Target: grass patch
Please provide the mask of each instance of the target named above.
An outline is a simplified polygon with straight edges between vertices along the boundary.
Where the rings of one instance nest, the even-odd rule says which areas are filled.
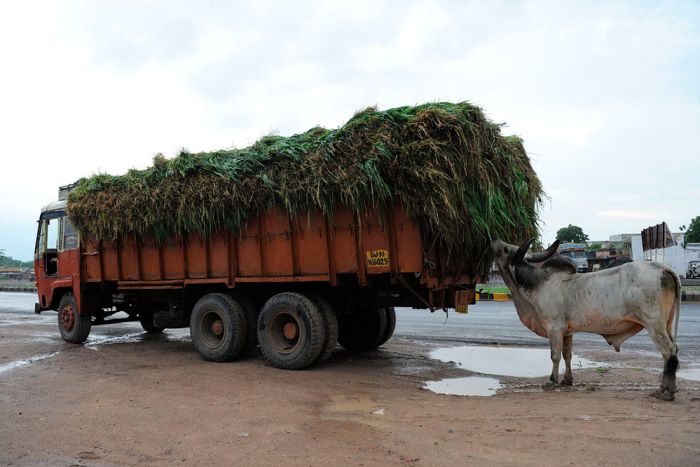
[[[319,210],[331,217],[336,206],[346,206],[357,212],[403,203],[409,215],[422,227],[425,245],[437,245],[446,261],[446,273],[486,276],[492,259],[484,252],[492,239],[501,238],[515,244],[538,234],[537,209],[543,195],[540,182],[532,168],[520,138],[501,135],[501,125],[487,119],[481,109],[467,102],[455,103],[440,102],[380,111],[371,107],[355,114],[345,125],[333,130],[317,127],[303,133],[287,137],[267,135],[249,147],[192,154],[184,150],[171,160],[157,154],[150,169],[130,171],[122,176],[99,174],[80,180],[68,200],[68,213],[81,234],[95,239],[112,240],[134,234],[162,239],[174,234],[200,233],[207,235],[219,229],[238,229],[251,217],[275,205],[283,206],[294,216],[310,210]]]
[[[480,284],[476,286],[476,290],[479,292],[490,293],[503,293],[507,294],[511,292],[507,286],[491,286]]]

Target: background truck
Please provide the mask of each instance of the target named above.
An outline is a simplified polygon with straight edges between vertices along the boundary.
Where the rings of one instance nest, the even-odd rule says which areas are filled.
[[[559,255],[570,258],[576,265],[578,272],[588,272],[588,267],[587,256],[585,243],[562,243],[559,247]]]
[[[359,215],[343,208],[337,208],[332,219],[314,211],[292,218],[285,210],[276,208],[248,220],[247,225],[237,231],[223,230],[206,235],[171,236],[161,241],[133,236],[111,242],[82,240],[66,213],[66,195],[70,187],[59,189],[59,200],[41,209],[35,251],[35,268],[39,301],[34,311],[57,310],[60,334],[66,342],[80,343],[86,340],[92,326],[138,320],[146,332],[159,333],[166,328],[190,327],[193,344],[205,360],[226,361],[245,356],[259,346],[265,358],[278,368],[300,369],[328,358],[338,342],[349,350],[370,350],[386,342],[392,335],[395,323],[394,306],[465,309],[474,300],[473,279],[466,274],[446,274],[443,256],[435,243],[425,242],[420,230],[400,205]]]

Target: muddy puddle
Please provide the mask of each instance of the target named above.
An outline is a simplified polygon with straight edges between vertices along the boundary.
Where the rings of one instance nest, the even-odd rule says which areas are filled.
[[[501,347],[477,346],[460,346],[462,347],[442,348],[434,350],[429,354],[431,358],[445,362],[453,362],[464,369],[477,373],[503,376],[526,377],[538,377],[550,375],[551,369],[550,349],[536,348]],[[607,365],[592,361],[575,354],[572,358],[572,368],[593,368]],[[560,366],[560,371],[564,373],[564,364],[563,359]]]
[[[461,347],[442,348],[430,351],[430,357],[439,361],[453,363],[466,370],[476,373],[487,375],[529,378],[535,378],[549,375],[551,371],[550,349],[544,348],[496,347],[486,346],[459,346]],[[487,396],[494,395],[503,386],[497,378],[475,377],[453,378],[427,382],[424,387],[439,394],[463,395],[472,396]],[[572,368],[593,368],[609,366],[606,364],[592,361],[576,354],[572,355]],[[565,367],[563,360],[560,365],[560,372],[564,372]]]
[[[129,334],[118,336],[90,336],[85,343],[84,346],[92,350],[98,350],[100,346],[115,344],[133,343],[142,341],[146,334],[142,332],[139,333]]]
[[[89,337],[85,343],[85,347],[94,350],[99,350],[100,347],[108,345],[136,343],[148,340],[159,340],[171,342],[185,342],[190,341],[189,330],[174,329],[176,330],[169,330],[162,334],[158,335],[150,335],[144,332],[140,332],[121,335],[94,335]]]
[[[677,377],[695,381],[700,381],[700,368],[691,368],[685,369],[681,368],[677,373]]]
[[[451,378],[435,381],[426,382],[424,388],[438,394],[468,396],[491,396],[496,394],[497,390],[503,387],[501,383],[496,378],[481,377],[471,376],[473,377]]]
[[[24,359],[11,362],[0,365],[0,376],[4,373],[23,367],[31,365],[45,360],[54,356],[60,352],[51,352],[51,353],[40,355],[35,356]]]
[[[336,421],[351,421],[372,426],[380,426],[382,422],[378,421],[385,415],[385,408],[380,404],[366,396],[352,395],[342,395],[338,394],[330,397],[330,400],[325,403],[320,412],[320,416],[321,420]]]

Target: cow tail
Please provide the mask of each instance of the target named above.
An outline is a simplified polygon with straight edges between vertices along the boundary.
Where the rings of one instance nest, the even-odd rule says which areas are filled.
[[[676,284],[676,288],[675,307],[676,307],[675,314],[674,331],[673,340],[675,344],[677,340],[676,338],[678,331],[679,320],[680,312],[682,297],[682,290],[681,281],[678,275],[674,271],[671,274]]]

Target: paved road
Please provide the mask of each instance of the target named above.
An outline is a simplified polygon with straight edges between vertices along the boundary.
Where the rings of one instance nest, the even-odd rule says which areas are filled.
[[[463,315],[452,312],[446,315],[441,310],[431,314],[428,310],[416,310],[402,307],[397,310],[397,325],[395,335],[419,340],[498,344],[547,346],[546,340],[535,335],[522,325],[519,321],[512,302],[479,302],[469,307],[469,315]],[[57,316],[52,312],[46,312],[41,315],[34,315],[33,310],[36,295],[27,293],[8,293],[0,292],[0,326],[55,322]],[[681,349],[681,360],[700,368],[700,304],[693,304],[684,303],[681,308],[678,342]],[[657,352],[646,331],[642,332],[624,343],[623,352],[633,351],[656,354]],[[592,334],[576,334],[575,345],[577,349],[584,348],[591,350],[606,350],[610,348],[600,336]],[[140,332],[140,326],[136,324],[106,326],[94,328],[92,334],[113,335],[122,331],[124,326]],[[179,330],[183,338],[187,337],[187,330]]]

